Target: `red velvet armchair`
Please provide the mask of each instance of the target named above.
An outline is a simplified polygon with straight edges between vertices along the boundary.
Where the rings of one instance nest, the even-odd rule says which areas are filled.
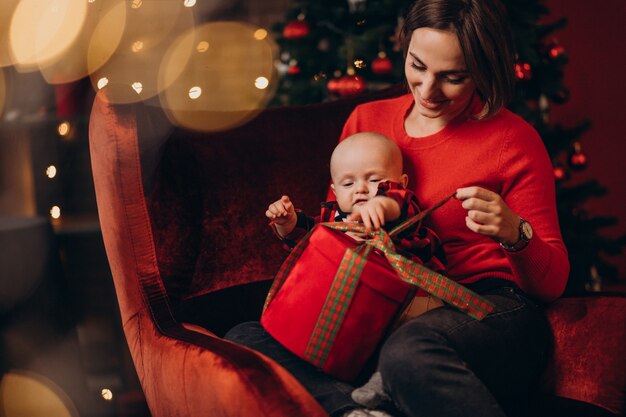
[[[325,412],[291,375],[265,356],[220,338],[235,323],[258,318],[271,280],[286,255],[267,226],[264,214],[267,203],[288,190],[298,206],[313,212],[325,196],[328,182],[327,163],[344,121],[354,106],[368,97],[309,106],[265,110],[247,124],[225,132],[208,134],[171,127],[159,108],[143,104],[113,105],[107,101],[103,90],[95,98],[90,121],[90,144],[93,171],[101,228],[120,306],[123,329],[152,416],[286,416],[326,416]],[[561,299],[546,309],[554,330],[554,355],[544,377],[535,415],[619,415],[626,411],[626,296],[591,296]]]

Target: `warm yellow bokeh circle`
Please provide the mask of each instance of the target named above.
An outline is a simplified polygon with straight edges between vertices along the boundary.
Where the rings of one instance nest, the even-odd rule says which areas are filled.
[[[161,64],[159,72],[159,85],[161,105],[172,122],[177,125],[201,131],[215,131],[227,129],[246,122],[266,106],[275,91],[277,78],[273,63],[277,46],[269,36],[259,36],[258,27],[238,22],[213,22],[201,26],[181,36],[167,52]],[[181,72],[181,62],[187,62]]]
[[[0,67],[0,117],[2,117],[5,105],[6,97],[6,83],[4,74],[4,70]]]
[[[81,31],[87,15],[87,2],[72,0],[21,0],[13,12],[9,34],[9,42],[15,66],[19,71],[32,71],[48,65],[56,61],[73,43],[77,38]]]
[[[117,49],[126,25],[126,6],[124,0],[101,0],[87,2],[87,12],[84,25],[74,42],[58,58],[56,62],[45,65],[40,64],[39,68],[45,80],[51,84],[61,84],[75,81],[84,78],[104,65]]]
[[[56,384],[40,375],[31,372],[21,371],[14,371],[4,374],[0,383],[0,414],[4,417],[78,417],[78,411],[70,399]]]
[[[156,95],[160,91],[157,82],[159,65],[163,57],[174,41],[194,27],[193,11],[180,1],[134,1],[122,3],[126,20],[124,30],[113,52],[109,55],[106,47],[103,52],[95,50],[93,46],[105,43],[107,36],[98,36],[99,42],[93,42],[89,49],[88,60],[89,74],[94,88],[99,89],[107,85],[108,99],[115,103],[131,103],[147,99]],[[95,33],[105,33],[109,25],[115,23],[115,18],[106,16],[106,21],[101,20]],[[112,10],[110,14],[121,14],[121,10]],[[179,64],[179,72],[186,62],[182,61]],[[186,47],[191,48],[190,44]]]

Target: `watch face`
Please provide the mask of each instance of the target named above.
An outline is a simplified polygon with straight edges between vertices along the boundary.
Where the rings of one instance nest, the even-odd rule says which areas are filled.
[[[526,240],[530,240],[533,236],[533,230],[529,222],[524,221],[522,224],[522,232],[526,239]]]

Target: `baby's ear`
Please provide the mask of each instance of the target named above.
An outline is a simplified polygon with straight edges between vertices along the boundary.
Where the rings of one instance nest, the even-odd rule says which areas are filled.
[[[335,186],[332,182],[330,186],[330,187],[333,192],[334,195],[336,196]]]
[[[406,188],[408,184],[408,175],[406,174],[402,174],[400,178],[400,184],[404,187],[402,188]]]

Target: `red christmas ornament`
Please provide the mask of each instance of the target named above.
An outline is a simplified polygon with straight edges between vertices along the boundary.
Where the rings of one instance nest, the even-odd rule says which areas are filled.
[[[550,58],[555,59],[565,54],[565,49],[563,46],[559,45],[555,45],[549,48],[548,55],[549,53]]]
[[[327,84],[327,88],[330,93],[333,94],[338,94],[339,90],[339,86],[340,82],[339,83],[339,78],[334,78],[330,80],[329,80]]]
[[[562,181],[568,179],[568,171],[562,166],[558,165],[553,168],[553,170],[554,176],[557,181]]]
[[[520,80],[530,80],[532,77],[532,70],[530,65],[531,64],[523,62],[525,63],[516,63],[515,66],[515,71],[516,77]]]
[[[575,170],[580,170],[584,169],[587,165],[588,160],[586,155],[582,151],[580,144],[576,141],[573,145],[573,152],[570,154],[568,162],[570,167]]]
[[[363,92],[366,87],[365,83],[362,78],[354,75],[346,75],[337,80],[338,83],[336,88],[336,92],[342,97],[357,95]]]
[[[296,65],[291,65],[293,66],[289,66],[287,70],[287,74],[292,75],[296,75],[300,73],[301,72],[301,68],[300,67]]]
[[[385,54],[381,52],[371,63],[372,74],[373,73],[380,76],[390,74],[392,71],[392,64],[391,59],[387,58]]]
[[[290,22],[285,26],[283,30],[283,34],[284,38],[289,39],[299,39],[308,36],[310,32],[310,28],[308,23],[303,20],[295,20]]]

